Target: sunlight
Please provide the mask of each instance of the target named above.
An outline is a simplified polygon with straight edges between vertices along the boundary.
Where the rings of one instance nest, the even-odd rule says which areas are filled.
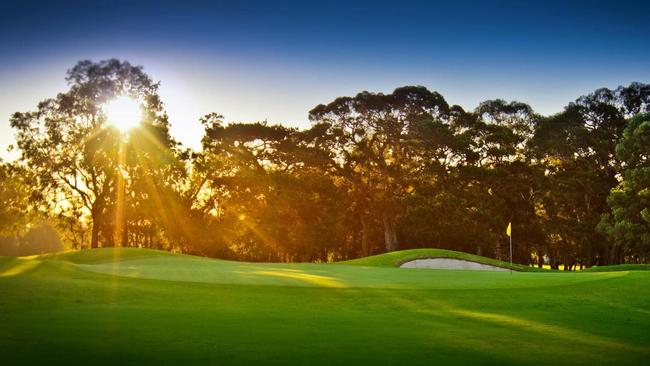
[[[12,261],[10,267],[0,272],[0,277],[8,277],[15,276],[33,269],[41,262],[38,260],[17,258]]]
[[[104,107],[103,109],[107,119],[108,123],[114,126],[118,129],[124,132],[136,127],[139,125],[142,119],[142,106],[138,101],[125,95],[122,95],[113,100],[109,101]]]
[[[310,284],[316,285],[321,287],[338,288],[344,288],[348,286],[335,279],[331,277],[311,274],[300,271],[281,269],[277,270],[272,270],[253,271],[254,274],[276,277],[294,279],[306,282]]]

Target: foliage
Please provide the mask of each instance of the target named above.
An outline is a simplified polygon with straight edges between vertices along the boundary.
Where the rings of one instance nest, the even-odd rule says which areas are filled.
[[[169,135],[169,122],[155,82],[143,70],[124,61],[110,60],[97,62],[81,61],[68,72],[69,90],[38,104],[36,111],[15,113],[11,120],[22,156],[16,164],[3,165],[2,172],[3,231],[15,233],[26,227],[22,219],[39,211],[55,222],[66,245],[73,248],[119,246],[147,247],[206,256],[255,261],[335,261],[402,249],[432,247],[469,252],[499,260],[510,259],[504,227],[513,222],[513,260],[520,264],[569,268],[648,261],[647,150],[646,122],[632,116],[650,109],[650,86],[638,82],[612,90],[603,88],[577,99],[556,115],[541,116],[525,103],[496,99],[481,102],[473,111],[448,103],[441,94],[421,86],[403,86],[390,93],[361,92],[354,96],[336,98],[309,111],[312,127],[303,130],[261,122],[227,122],[216,112],[200,118],[205,130],[201,151],[186,150]],[[144,107],[141,125],[125,134],[108,123],[101,106],[122,94],[138,98]]]
[[[23,233],[28,223],[32,220],[31,213],[32,209],[31,192],[29,185],[30,176],[27,170],[15,164],[5,163],[0,160],[0,236],[15,236]]]
[[[45,222],[35,222],[30,224],[28,228],[24,229],[24,233],[18,236],[0,236],[0,256],[23,256],[62,251],[64,247],[58,232],[55,227]]]
[[[623,180],[609,195],[607,200],[612,210],[611,214],[604,214],[598,228],[605,233],[615,244],[620,256],[625,256],[633,262],[644,262],[650,254],[650,114],[639,114],[630,120],[616,149],[617,156],[624,165],[622,174]]]
[[[168,122],[157,93],[158,86],[138,67],[113,59],[99,62],[82,61],[69,70],[66,79],[70,85],[69,90],[39,103],[36,111],[23,113],[17,112],[11,118],[11,125],[17,130],[17,144],[22,152],[21,161],[33,175],[35,192],[41,197],[41,203],[47,206],[50,214],[59,218],[70,231],[82,231],[83,227],[75,226],[74,222],[89,222],[92,228],[90,247],[98,247],[101,240],[103,245],[111,246],[118,242],[128,246],[128,226],[122,222],[126,216],[127,207],[137,205],[144,190],[136,185],[143,180],[148,181],[146,199],[152,199],[152,190],[156,190],[162,176],[172,177],[166,170],[174,142],[168,134]],[[108,124],[102,106],[110,100],[122,95],[127,95],[141,101],[144,111],[141,125],[127,138],[114,127]]]

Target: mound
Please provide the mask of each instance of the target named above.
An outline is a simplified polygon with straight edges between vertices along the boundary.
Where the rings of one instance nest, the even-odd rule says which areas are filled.
[[[341,262],[338,262],[342,264],[378,267],[400,267],[404,264],[415,260],[435,258],[442,258],[455,259],[505,269],[512,269],[518,271],[544,271],[538,268],[517,264],[510,265],[510,263],[472,254],[462,252],[440,249],[434,249],[426,248],[424,249],[414,249],[398,251]]]
[[[368,266],[318,263],[254,263],[231,261],[177,254],[137,248],[104,248],[9,260],[6,264],[0,261],[0,276],[11,277],[18,275],[35,275],[62,268],[75,273],[85,272],[112,281],[124,281],[128,278],[142,280],[162,280],[168,283],[198,283],[231,286],[268,286],[288,288],[302,287],[323,288],[369,288],[385,290],[428,289],[489,289],[550,287],[563,286],[609,278],[610,274],[594,274],[578,276],[546,276],[551,274],[519,273],[513,277],[498,271],[411,271],[389,266]],[[445,252],[450,255],[471,257],[467,253],[433,250],[438,255]],[[432,255],[430,250],[418,253],[426,258]],[[415,255],[406,251],[401,253],[402,259]]]
[[[70,262],[78,264],[90,264],[128,260],[133,259],[149,258],[162,257],[179,256],[179,254],[175,254],[170,252],[158,250],[137,248],[121,247],[107,247],[87,250],[71,251],[31,256],[27,258],[42,260],[57,260]]]
[[[622,264],[620,265],[596,266],[583,270],[589,272],[605,272],[628,271],[645,271],[650,270],[650,264]]]

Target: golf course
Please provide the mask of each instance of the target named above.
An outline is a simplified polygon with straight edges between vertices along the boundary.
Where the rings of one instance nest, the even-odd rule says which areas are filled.
[[[0,353],[3,365],[151,365],[181,364],[185,365],[298,364],[311,365],[362,364],[377,365],[400,364],[434,365],[509,364],[646,364],[650,358],[650,272],[643,266],[584,272],[530,271],[531,267],[516,266],[514,271],[439,270],[398,268],[400,263],[417,258],[455,258],[508,267],[506,263],[463,253],[431,249],[402,251],[345,262],[316,264],[254,263],[226,261],[137,248],[107,248],[24,257],[0,257]]]
[[[442,366],[455,365],[650,366],[650,41],[650,1],[376,1],[217,1],[65,1],[7,0],[0,16],[0,366]]]

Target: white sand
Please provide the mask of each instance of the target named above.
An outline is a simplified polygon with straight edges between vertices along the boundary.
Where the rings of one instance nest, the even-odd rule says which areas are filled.
[[[509,269],[459,259],[445,258],[426,258],[424,259],[417,259],[403,263],[399,268],[418,268],[437,269],[460,270],[477,270],[500,271],[509,271]]]

